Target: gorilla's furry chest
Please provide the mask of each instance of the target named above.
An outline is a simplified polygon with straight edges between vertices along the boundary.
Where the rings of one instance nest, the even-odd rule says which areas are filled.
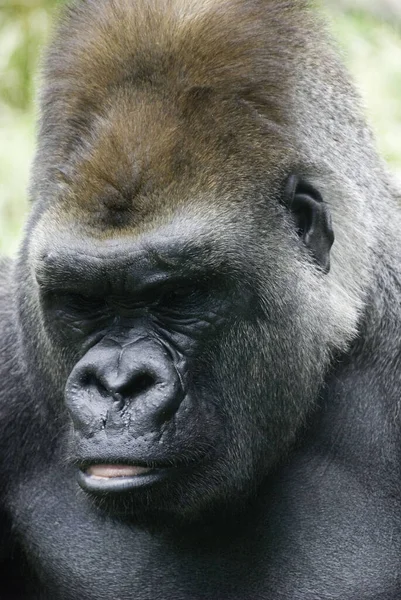
[[[265,598],[262,571],[254,554],[251,558],[251,547],[260,546],[259,542],[243,543],[238,539],[235,543],[215,541],[214,547],[193,542],[185,537],[179,542],[179,535],[172,541],[169,535],[153,533],[101,513],[78,487],[76,480],[55,469],[45,475],[35,477],[13,493],[13,505],[11,509],[19,539],[25,552],[29,557],[30,567],[39,581],[37,594],[32,588],[32,599],[99,600],[114,597],[124,600],[154,600],[161,598],[180,600],[220,597],[241,600],[247,597]]]
[[[71,477],[62,472],[61,466],[42,476],[37,475],[14,492],[12,511],[18,536],[24,551],[28,555],[34,579],[39,581],[37,593],[28,583],[29,600],[100,600],[114,597],[124,600],[153,600],[172,598],[176,600],[197,600],[209,598],[232,600],[303,599],[376,600],[380,598],[391,600],[398,598],[400,563],[398,551],[401,541],[395,534],[390,510],[378,506],[374,498],[362,500],[362,491],[352,479],[334,465],[319,464],[318,458],[309,473],[306,469],[298,489],[287,488],[285,479],[277,484],[274,502],[261,503],[265,508],[264,513],[250,519],[257,526],[247,525],[248,537],[241,536],[241,524],[223,539],[217,532],[212,543],[178,534],[173,536],[147,531],[105,515],[93,506]],[[323,466],[330,477],[321,477]],[[382,521],[375,520],[379,512]],[[292,474],[297,475],[295,465]]]

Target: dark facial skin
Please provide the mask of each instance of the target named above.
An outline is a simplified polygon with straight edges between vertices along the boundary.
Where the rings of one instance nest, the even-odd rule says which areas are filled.
[[[70,451],[78,468],[78,482],[88,492],[102,494],[133,491],[136,503],[151,488],[157,490],[166,487],[176,490],[177,478],[185,479],[214,461],[218,450],[216,442],[222,429],[223,414],[216,401],[209,401],[208,378],[203,371],[210,372],[210,367],[201,357],[211,352],[216,340],[243,309],[247,299],[242,291],[234,300],[228,274],[212,270],[207,264],[188,267],[179,249],[160,246],[145,249],[140,245],[128,248],[125,259],[119,250],[103,257],[78,255],[71,262],[71,255],[46,257],[39,277],[45,322],[55,343],[67,344],[79,358],[72,368],[65,386],[65,400],[74,428]],[[94,465],[108,465],[147,468],[145,472],[137,476],[99,478],[89,474]],[[61,266],[68,256],[68,289],[65,289],[66,276]],[[55,274],[53,264],[58,264]]]

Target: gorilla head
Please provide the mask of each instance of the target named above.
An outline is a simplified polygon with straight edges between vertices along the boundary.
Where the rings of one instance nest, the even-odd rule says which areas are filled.
[[[305,5],[285,9],[267,0],[211,2],[196,0],[87,0],[66,11],[47,58],[39,141],[32,188],[33,208],[19,265],[20,283],[19,309],[26,359],[32,367],[32,386],[41,394],[59,446],[76,468],[79,485],[95,498],[138,511],[168,511],[190,516],[221,503],[246,498],[285,454],[317,401],[334,353],[344,349],[354,335],[366,276],[366,213],[345,173],[340,184],[336,178],[341,145],[351,126],[340,109],[349,85],[343,80],[341,90],[325,87],[319,37]],[[332,76],[343,77],[329,51],[325,49]],[[324,98],[328,118],[320,124],[316,106]],[[308,61],[299,63],[302,49],[308,52]]]

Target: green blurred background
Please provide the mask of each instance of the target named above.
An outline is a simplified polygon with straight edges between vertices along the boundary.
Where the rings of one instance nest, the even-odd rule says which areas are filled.
[[[52,14],[57,4],[57,0],[0,0],[0,253],[12,254],[17,248],[27,210],[27,187],[29,179],[29,170],[34,148],[35,116],[35,97],[38,86],[38,68],[41,50],[49,34]],[[363,97],[370,122],[377,135],[379,149],[389,162],[397,177],[401,177],[401,0],[326,0],[326,10],[329,14],[334,32],[343,50],[344,57],[352,72]]]

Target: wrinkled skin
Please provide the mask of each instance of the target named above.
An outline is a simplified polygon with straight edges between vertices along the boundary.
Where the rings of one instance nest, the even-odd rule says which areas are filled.
[[[302,2],[231,0],[223,7],[215,2],[90,0],[66,11],[47,56],[38,147],[31,186],[32,208],[18,260],[0,265],[0,556],[1,598],[121,600],[282,599],[397,600],[401,592],[400,404],[401,390],[401,324],[400,211],[358,109],[355,94],[314,16]]]

